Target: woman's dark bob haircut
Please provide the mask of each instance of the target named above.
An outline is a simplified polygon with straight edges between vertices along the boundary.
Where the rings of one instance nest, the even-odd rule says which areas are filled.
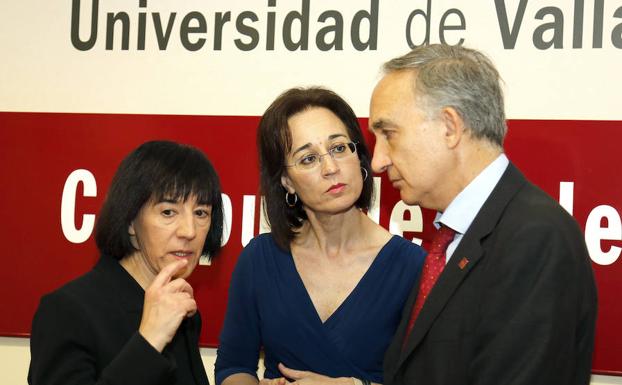
[[[95,240],[100,252],[120,260],[136,251],[130,241],[128,229],[142,207],[151,200],[158,201],[169,199],[185,201],[191,196],[196,196],[198,204],[212,205],[211,225],[203,249],[203,254],[211,258],[220,250],[223,228],[223,214],[221,192],[219,179],[212,165],[203,152],[193,147],[168,141],[152,141],[143,144],[128,155],[121,163],[113,179],[106,198],[97,220],[95,231]]]
[[[265,214],[271,226],[272,234],[277,244],[285,250],[289,250],[291,241],[295,238],[297,231],[307,218],[299,199],[294,207],[289,207],[285,200],[286,191],[281,183],[281,176],[286,172],[285,161],[287,155],[291,150],[292,140],[288,122],[290,117],[308,109],[316,107],[326,108],[336,115],[345,125],[350,139],[357,144],[357,154],[360,162],[360,166],[366,170],[368,177],[363,182],[363,187],[359,199],[355,202],[355,206],[362,209],[368,209],[371,203],[373,192],[373,181],[370,163],[370,156],[358,121],[352,109],[340,96],[329,90],[318,87],[289,89],[279,96],[268,108],[263,115],[259,124],[257,135],[257,143],[259,155],[261,192],[265,197]]]

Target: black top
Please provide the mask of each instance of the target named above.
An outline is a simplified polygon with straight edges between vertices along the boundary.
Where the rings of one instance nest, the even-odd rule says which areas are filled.
[[[29,384],[70,385],[106,384],[183,385],[190,384],[207,385],[208,381],[199,352],[198,345],[201,323],[199,314],[183,321],[171,343],[160,354],[138,333],[144,298],[144,290],[113,257],[102,256],[96,266],[89,272],[49,294],[43,296],[33,320],[31,342],[31,359],[28,377]]]

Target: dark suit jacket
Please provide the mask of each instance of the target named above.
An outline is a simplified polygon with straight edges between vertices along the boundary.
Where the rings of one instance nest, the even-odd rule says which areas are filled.
[[[166,384],[187,383],[207,385],[208,381],[198,349],[198,340],[201,323],[199,315],[183,321],[173,340],[162,353],[157,352],[138,332],[143,307],[144,291],[116,260],[103,255],[92,271],[43,297],[33,320],[31,342],[31,361],[28,376],[29,384],[69,385],[74,384],[162,385]],[[184,381],[184,377],[195,381]]]
[[[589,384],[596,314],[596,291],[590,262],[582,233],[574,220],[549,196],[527,181],[511,163],[465,234],[431,292],[402,350],[406,327],[417,293],[416,284],[404,310],[402,321],[386,354],[384,364],[385,385],[402,384],[450,385],[501,385],[506,384],[539,385]]]

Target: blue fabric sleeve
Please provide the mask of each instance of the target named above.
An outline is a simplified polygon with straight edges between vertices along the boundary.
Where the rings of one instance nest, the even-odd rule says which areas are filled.
[[[221,332],[215,367],[215,377],[216,385],[220,385],[227,377],[237,373],[247,373],[255,377],[258,367],[259,353],[261,342],[258,312],[253,285],[254,268],[252,260],[257,258],[260,251],[259,242],[254,238],[242,251],[235,267],[230,283],[227,308],[223,328]]]

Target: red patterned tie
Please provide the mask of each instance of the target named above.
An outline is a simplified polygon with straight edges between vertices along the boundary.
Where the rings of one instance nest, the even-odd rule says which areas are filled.
[[[441,224],[441,228],[437,231],[432,240],[429,251],[423,266],[419,286],[419,290],[417,298],[412,310],[405,339],[409,336],[416,319],[420,312],[427,297],[444,267],[446,258],[446,251],[448,246],[454,238],[455,231]]]

